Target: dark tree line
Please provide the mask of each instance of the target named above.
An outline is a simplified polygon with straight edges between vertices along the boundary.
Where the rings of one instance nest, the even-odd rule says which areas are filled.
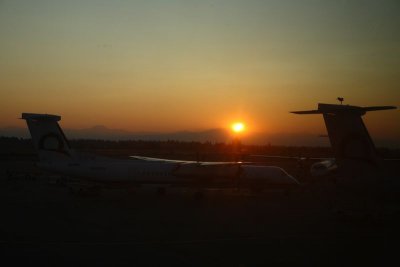
[[[147,151],[171,153],[181,152],[200,153],[228,153],[255,154],[278,155],[282,156],[323,157],[332,157],[332,151],[330,147],[316,147],[294,146],[278,146],[269,144],[265,145],[248,145],[237,142],[228,143],[198,142],[191,142],[170,140],[166,141],[132,140],[123,140],[119,141],[105,140],[77,139],[79,140],[70,140],[71,147],[80,150],[88,151],[97,150],[108,150]],[[20,152],[18,151],[34,153],[33,144],[31,139],[25,139],[13,137],[0,137],[0,153]],[[400,158],[400,149],[382,148],[378,148],[378,152],[385,158]]]

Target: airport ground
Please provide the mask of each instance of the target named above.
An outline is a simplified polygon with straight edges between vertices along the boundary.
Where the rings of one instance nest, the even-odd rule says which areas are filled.
[[[125,265],[134,266],[325,266],[386,266],[396,257],[396,248],[391,241],[395,239],[396,220],[400,212],[399,199],[397,191],[377,196],[357,191],[337,190],[328,186],[312,187],[290,194],[278,191],[255,193],[245,190],[206,190],[202,199],[194,197],[195,190],[186,188],[167,188],[166,194],[157,194],[157,186],[105,188],[86,194],[76,194],[73,187],[77,181],[39,171],[34,164],[37,158],[25,151],[2,157],[0,164],[0,239],[2,266],[38,265],[67,266],[96,265],[115,266]],[[291,168],[287,162],[282,162],[291,173],[295,172],[294,164]]]

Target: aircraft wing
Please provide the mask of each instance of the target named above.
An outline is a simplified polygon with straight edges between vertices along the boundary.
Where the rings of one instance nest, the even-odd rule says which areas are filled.
[[[276,159],[299,160],[330,160],[334,158],[332,157],[328,158],[322,157],[300,157],[288,156],[284,156],[266,155],[250,155],[250,157],[256,157],[265,158]]]
[[[230,165],[234,165],[251,164],[255,164],[252,162],[240,162],[242,161],[234,162],[209,162],[195,161],[183,160],[179,160],[167,159],[150,157],[138,156],[130,156],[130,158],[137,160],[147,161],[152,162],[162,162],[171,163],[190,164],[196,164],[201,166],[205,166]]]
[[[148,161],[155,162],[160,162],[177,163],[198,163],[195,161],[190,161],[178,160],[168,159],[158,158],[150,157],[138,156],[134,155],[129,157],[136,160]]]

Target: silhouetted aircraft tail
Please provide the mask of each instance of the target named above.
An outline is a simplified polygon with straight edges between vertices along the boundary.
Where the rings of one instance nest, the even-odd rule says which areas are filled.
[[[324,119],[331,145],[333,149],[335,156],[339,161],[345,159],[353,159],[365,161],[369,163],[376,164],[378,163],[378,158],[374,144],[365,126],[361,117],[368,111],[374,111],[392,109],[397,108],[393,106],[384,106],[362,107],[346,105],[326,104],[318,104],[318,110],[302,111],[297,111],[291,112],[297,114],[323,114]]]
[[[40,160],[45,161],[53,161],[69,159],[75,157],[75,153],[70,147],[69,143],[58,123],[61,117],[56,115],[40,114],[26,113],[22,113],[21,119],[26,120],[32,139],[34,146],[38,153]]]

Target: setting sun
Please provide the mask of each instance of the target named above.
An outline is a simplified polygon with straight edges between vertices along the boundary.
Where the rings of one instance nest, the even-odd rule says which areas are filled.
[[[244,124],[240,122],[235,122],[237,123],[232,124],[232,130],[237,133],[241,132],[245,129],[245,125]]]

